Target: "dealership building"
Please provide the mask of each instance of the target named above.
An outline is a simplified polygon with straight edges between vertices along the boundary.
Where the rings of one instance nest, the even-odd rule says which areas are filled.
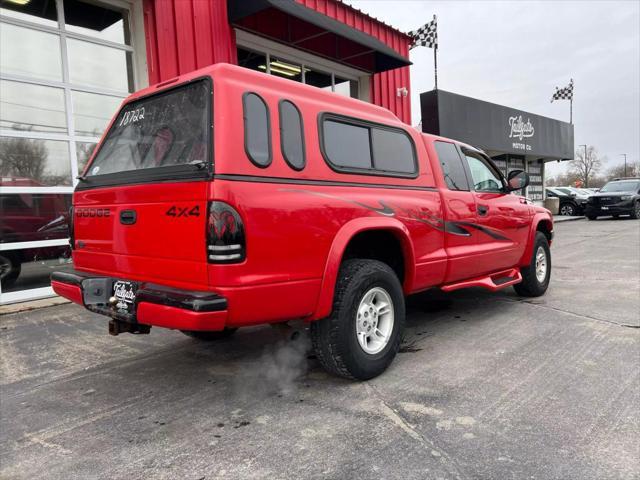
[[[134,91],[214,63],[227,62],[366,101],[387,108],[408,124],[411,120],[409,65],[410,36],[338,0],[0,0],[0,275],[0,305],[50,296],[49,275],[54,269],[69,268],[68,232],[65,221],[76,179],[123,98]],[[560,153],[541,150],[533,143],[546,134],[545,126],[534,115],[524,114],[517,124],[518,140],[526,150],[514,147],[516,140],[511,136],[506,145],[498,142],[497,133],[485,132],[492,141],[472,135],[474,117],[466,114],[464,122],[458,118],[457,105],[445,92],[426,93],[437,98],[422,97],[422,113],[432,119],[422,123],[425,130],[453,137],[485,149],[505,167],[524,166],[534,175],[539,163],[539,192],[532,187],[530,194],[540,194],[544,161],[561,157],[570,158],[573,144],[571,127],[571,147]],[[527,117],[535,130],[535,138],[528,129]]]
[[[519,169],[529,172],[530,184],[523,194],[536,203],[541,205],[545,197],[544,186],[544,166],[547,162],[573,159],[574,145],[574,128],[573,124],[526,112],[513,107],[504,106],[440,90],[434,90],[420,94],[421,122],[422,131],[458,140],[481,149],[489,155],[505,176],[509,171]]]

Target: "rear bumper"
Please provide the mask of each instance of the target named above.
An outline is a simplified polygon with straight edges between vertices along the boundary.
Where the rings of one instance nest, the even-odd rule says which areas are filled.
[[[210,292],[182,290],[150,283],[139,283],[135,300],[135,311],[131,314],[118,313],[108,302],[112,289],[113,282],[121,279],[112,278],[75,271],[69,272],[53,272],[51,279],[52,288],[58,294],[74,302],[84,306],[89,310],[122,321],[174,329],[208,331],[223,330],[227,322],[228,311],[227,299],[220,295]]]

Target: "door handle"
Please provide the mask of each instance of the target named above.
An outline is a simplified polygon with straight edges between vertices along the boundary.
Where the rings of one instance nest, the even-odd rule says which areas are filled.
[[[121,224],[126,225],[130,225],[135,224],[137,219],[137,215],[135,210],[124,210],[120,212],[120,220]]]
[[[482,205],[478,205],[478,214],[482,216],[483,216],[487,215],[489,208],[488,206]]]

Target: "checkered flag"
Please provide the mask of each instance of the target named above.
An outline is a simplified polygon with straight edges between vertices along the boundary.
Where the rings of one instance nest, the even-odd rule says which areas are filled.
[[[573,90],[574,86],[573,81],[571,78],[569,85],[561,89],[557,87],[555,92],[552,97],[551,102],[552,104],[554,100],[573,100]]]
[[[437,27],[437,20],[435,14],[433,20],[414,31],[407,32],[409,36],[412,37],[412,42],[409,48],[411,49],[417,46],[424,46],[436,49],[438,48]]]

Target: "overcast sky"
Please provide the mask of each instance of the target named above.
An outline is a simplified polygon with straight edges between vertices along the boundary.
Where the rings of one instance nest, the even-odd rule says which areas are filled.
[[[556,86],[564,87],[572,77],[575,83],[574,104],[575,145],[588,143],[608,158],[608,166],[623,163],[622,153],[626,153],[628,161],[638,161],[640,153],[640,0],[618,1],[486,1],[482,0],[430,1],[353,0],[347,2],[405,32],[414,29],[430,20],[435,13],[438,18],[438,85],[440,89],[516,108],[565,121],[569,121],[569,101],[550,101]],[[433,88],[433,50],[422,46],[411,50],[412,124],[419,123],[419,93]],[[547,164],[547,173],[553,175],[566,167],[554,162]]]

